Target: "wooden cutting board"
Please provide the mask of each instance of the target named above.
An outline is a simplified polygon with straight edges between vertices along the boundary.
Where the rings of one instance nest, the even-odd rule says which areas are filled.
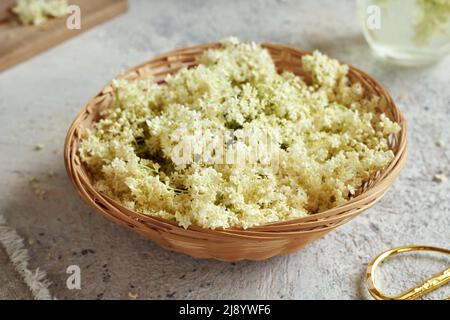
[[[69,4],[78,5],[81,10],[81,29],[67,29],[66,22],[68,16],[60,18],[51,18],[46,22],[38,26],[20,24],[16,16],[10,12],[6,12],[0,13],[0,46],[0,72],[17,64],[59,43],[93,27],[126,11],[128,6],[127,0],[68,0]]]

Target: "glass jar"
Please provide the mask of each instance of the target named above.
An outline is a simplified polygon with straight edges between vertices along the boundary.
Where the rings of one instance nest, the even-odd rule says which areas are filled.
[[[377,56],[397,64],[410,66],[430,64],[438,60],[450,52],[450,0],[357,0],[358,14],[362,23],[365,38]]]

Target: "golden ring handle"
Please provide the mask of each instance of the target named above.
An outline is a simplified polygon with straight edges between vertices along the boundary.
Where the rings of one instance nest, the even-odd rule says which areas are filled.
[[[391,249],[382,253],[369,263],[366,274],[366,279],[369,292],[376,300],[408,300],[415,299],[431,291],[435,290],[449,282],[450,282],[450,267],[436,274],[414,287],[396,296],[389,296],[385,295],[379,290],[375,284],[374,273],[378,266],[382,264],[388,257],[404,252],[415,251],[432,251],[446,254],[450,254],[450,250],[442,248],[427,246],[412,245],[410,246],[404,246]],[[450,300],[450,297],[446,298]]]

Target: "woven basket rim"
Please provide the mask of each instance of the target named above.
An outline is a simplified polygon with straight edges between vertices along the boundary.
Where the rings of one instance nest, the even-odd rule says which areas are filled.
[[[357,196],[336,207],[321,212],[298,218],[268,223],[244,229],[238,227],[210,229],[192,225],[185,229],[175,221],[156,217],[130,210],[108,196],[104,194],[97,192],[104,200],[115,205],[123,211],[132,212],[136,221],[168,226],[185,230],[211,234],[228,234],[237,235],[243,233],[249,234],[253,233],[258,234],[267,230],[266,233],[278,233],[277,228],[286,229],[293,225],[302,225],[313,222],[324,225],[339,219],[346,222],[358,213],[367,209],[364,204],[369,195],[384,194],[399,174],[406,161],[407,139],[407,127],[405,118],[393,101],[391,96],[380,83],[366,73],[350,64],[347,64],[351,73],[364,75],[382,92],[390,107],[396,112],[398,117],[396,121],[402,129],[397,136],[398,143],[394,158],[387,167],[380,171],[383,176],[379,181]],[[112,83],[112,79],[103,87],[101,91],[87,102],[79,112],[72,123],[67,134],[64,147],[64,156],[66,169],[77,191],[81,194],[80,187],[74,179],[78,180],[79,172],[73,169],[74,154],[71,150],[71,144],[79,121],[88,110],[92,100],[108,92]],[[114,79],[122,78],[145,67],[148,63],[172,56],[176,56],[186,51],[213,48],[222,46],[219,42],[214,42],[175,49],[175,50],[159,54],[150,59],[119,73]],[[285,45],[262,41],[261,46],[267,49],[276,49],[280,48],[301,56],[312,52]],[[101,211],[89,201],[83,197],[96,211]],[[357,209],[357,213],[351,212],[361,204],[361,208]],[[283,236],[289,236],[289,232],[282,232]],[[304,232],[313,232],[315,229],[301,231]],[[87,184],[95,190],[89,180]],[[83,166],[81,162],[75,165]],[[333,228],[343,223],[337,223]],[[298,234],[297,231],[291,234]],[[379,197],[373,203],[377,202]],[[348,213],[339,213],[344,211]]]

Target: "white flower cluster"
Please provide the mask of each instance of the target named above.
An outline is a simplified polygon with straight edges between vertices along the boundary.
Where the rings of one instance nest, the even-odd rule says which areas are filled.
[[[17,0],[16,5],[12,8],[13,12],[17,15],[23,24],[30,24],[37,25],[41,24],[46,21],[47,21],[48,17],[60,17],[65,16],[68,12],[68,4],[67,0]]]
[[[447,36],[450,29],[450,0],[416,0],[419,13],[419,18],[417,22],[414,26],[415,34],[415,41],[418,46],[423,46],[429,44],[434,37]]]
[[[232,38],[224,42],[223,48],[205,51],[196,68],[181,70],[173,76],[168,76],[164,84],[158,85],[150,79],[134,81],[114,81],[116,98],[102,113],[103,117],[83,137],[79,151],[82,160],[92,174],[96,189],[120,201],[129,208],[145,214],[175,220],[183,227],[195,225],[207,228],[249,227],[313,214],[341,204],[350,198],[368,177],[387,165],[394,156],[387,143],[388,136],[399,130],[399,126],[384,115],[378,115],[373,112],[378,102],[378,97],[366,98],[360,83],[351,84],[347,78],[348,67],[318,52],[304,57],[302,63],[308,82],[290,72],[278,74],[268,51],[253,43],[240,43]],[[174,151],[183,139],[191,139],[194,144],[207,146],[215,136],[196,132],[226,132],[231,130],[237,137],[254,129],[269,132],[277,157],[277,167],[260,162],[208,163],[195,156],[182,163],[174,161]],[[225,150],[236,143],[235,139],[224,140]]]

